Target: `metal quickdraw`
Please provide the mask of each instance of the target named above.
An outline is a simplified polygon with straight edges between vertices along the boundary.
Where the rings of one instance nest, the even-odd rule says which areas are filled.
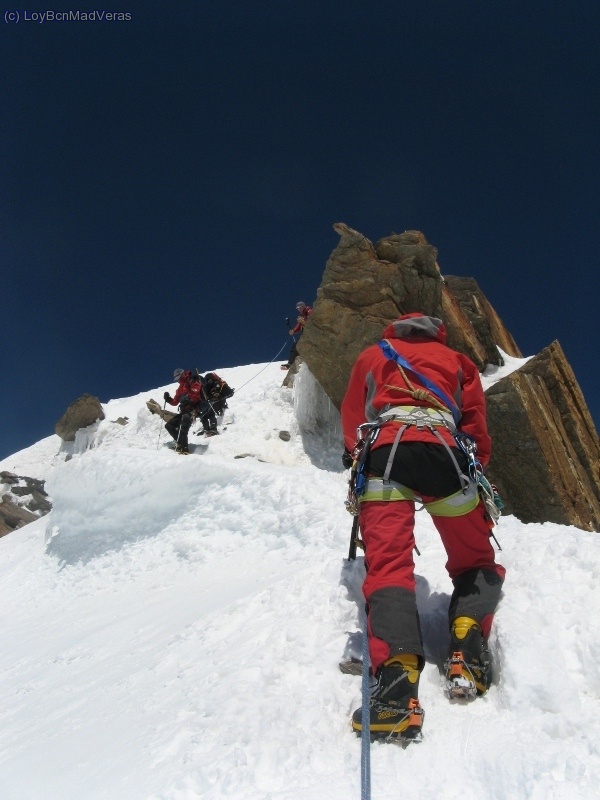
[[[495,486],[488,481],[484,474],[482,463],[476,458],[477,446],[475,440],[469,435],[463,432],[457,432],[453,435],[457,445],[467,458],[470,477],[477,485],[480,496],[485,506],[486,511],[490,518],[494,526],[498,523],[504,504]],[[496,537],[491,532],[491,536],[500,550],[502,549]]]
[[[382,422],[379,421],[371,423],[364,423],[357,428],[357,441],[354,447],[352,454],[354,460],[349,479],[349,488],[347,498],[345,502],[346,509],[354,516],[358,516],[359,512],[359,504],[360,498],[365,490],[366,477],[364,473],[365,463],[371,447],[378,437]]]
[[[463,452],[467,459],[468,464],[469,476],[473,481],[477,482],[478,475],[483,474],[483,467],[476,457],[477,446],[474,438],[468,434],[460,431],[454,431],[453,436],[458,448]]]

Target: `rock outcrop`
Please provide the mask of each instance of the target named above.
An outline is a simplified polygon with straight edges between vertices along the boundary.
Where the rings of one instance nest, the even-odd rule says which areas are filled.
[[[70,404],[65,413],[58,422],[54,426],[55,433],[64,441],[70,442],[75,440],[76,432],[80,429],[88,427],[99,420],[103,420],[105,416],[102,406],[98,398],[89,394],[85,394]]]
[[[493,385],[486,393],[489,430],[493,437],[492,457],[488,469],[488,476],[497,486],[506,504],[506,513],[512,513],[525,522],[541,522],[550,521],[600,532],[600,442],[580,388],[559,344],[555,341],[518,370]]]
[[[437,261],[437,251],[419,231],[408,231],[383,238],[374,245],[363,235],[342,223],[338,223],[333,227],[340,235],[340,241],[328,260],[313,309],[298,345],[300,355],[332,401],[339,408],[344,395],[351,368],[359,353],[367,346],[379,340],[383,330],[390,321],[405,313],[418,311],[445,319],[449,345],[467,355],[483,370],[488,363],[501,365],[502,359],[496,347],[500,346],[506,353],[517,357],[521,355],[512,338],[473,279],[442,278]]]
[[[382,239],[375,246],[361,234],[341,222],[333,226],[342,238],[328,260],[313,310],[298,344],[299,354],[335,405],[339,408],[344,395],[351,367],[362,349],[378,340],[386,324],[400,314],[420,310],[433,314],[440,311],[443,282],[436,262],[437,252],[419,232],[408,232]]]
[[[355,359],[363,349],[379,340],[386,325],[400,315],[414,310],[443,318],[446,326],[449,346],[469,356],[482,372],[487,365],[503,365],[500,350],[512,357],[522,357],[517,344],[473,278],[441,275],[437,262],[437,251],[418,230],[392,235],[373,243],[343,223],[333,225],[341,238],[327,262],[314,307],[298,345],[300,356],[334,405],[339,409]],[[558,522],[600,532],[600,450],[598,436],[581,391],[557,341],[488,391],[489,427],[494,444],[489,476],[498,486],[508,512],[527,522]]]
[[[52,507],[44,488],[44,481],[24,476],[18,476],[10,472],[4,471],[0,473],[0,536],[7,534],[48,513]]]
[[[481,372],[488,365],[502,366],[503,360],[498,350],[498,346],[508,355],[521,358],[521,353],[513,339],[481,291],[474,279],[445,275],[441,307],[437,315],[444,320],[447,331],[447,345],[467,355],[477,366]]]
[[[522,354],[515,341],[473,278],[453,276],[444,276],[444,285],[441,315],[442,319],[448,320],[449,346],[467,353],[471,351],[470,357],[483,369],[488,364],[500,365],[498,346],[508,355],[521,358]],[[467,337],[468,343],[461,348],[457,339],[457,328],[461,335]],[[459,318],[459,313],[469,321],[467,325]]]

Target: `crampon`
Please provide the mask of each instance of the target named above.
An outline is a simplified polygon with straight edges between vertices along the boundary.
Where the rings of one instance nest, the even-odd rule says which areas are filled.
[[[424,712],[417,698],[410,698],[407,709],[399,709],[397,705],[387,705],[376,701],[371,703],[369,732],[371,741],[392,742],[403,744],[421,741]],[[362,735],[362,723],[360,709],[353,715],[352,726],[357,735]]]
[[[472,700],[486,692],[489,687],[489,662],[484,662],[478,665],[466,663],[462,651],[455,651],[445,663],[446,682],[444,687],[446,695],[450,699]]]

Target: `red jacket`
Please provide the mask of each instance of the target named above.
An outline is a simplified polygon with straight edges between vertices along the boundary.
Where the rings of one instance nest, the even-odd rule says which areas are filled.
[[[186,371],[181,376],[179,380],[179,384],[173,399],[168,401],[171,405],[176,406],[180,403],[182,399],[186,394],[191,404],[198,404],[202,398],[202,384],[197,380],[193,379],[191,371]]]
[[[291,330],[291,334],[295,334],[302,331],[306,322],[308,318],[312,312],[312,307],[306,305],[299,314],[296,326]]]
[[[393,348],[418,372],[428,379],[452,399],[463,414],[457,428],[474,437],[477,444],[477,456],[484,467],[490,459],[491,440],[488,434],[485,413],[485,398],[478,371],[474,363],[464,355],[446,346],[446,330],[442,320],[417,313],[403,315],[383,331],[383,338],[388,339]],[[405,392],[407,385],[396,363],[385,356],[378,345],[372,345],[360,354],[353,368],[341,409],[342,423],[345,445],[351,452],[356,442],[356,429],[362,423],[375,420],[384,407],[405,405],[435,407],[425,399],[415,399]],[[426,429],[418,430],[414,425],[407,428],[401,441],[421,441],[439,443],[433,433]],[[383,425],[373,448],[392,443],[401,422],[390,422]],[[443,428],[436,428],[450,446],[456,446],[451,433]],[[425,388],[411,371],[405,372],[414,388]]]

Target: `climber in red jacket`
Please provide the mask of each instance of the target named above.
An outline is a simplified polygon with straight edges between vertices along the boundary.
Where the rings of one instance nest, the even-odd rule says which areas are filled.
[[[188,371],[181,369],[175,369],[173,376],[174,380],[178,382],[178,387],[172,399],[168,390],[164,394],[164,401],[174,406],[179,406],[179,413],[167,422],[165,427],[176,443],[176,451],[181,454],[189,454],[188,432],[199,410],[202,397],[202,385],[198,378]]]
[[[478,493],[477,483],[469,473],[469,461],[452,434],[458,429],[476,441],[478,461],[485,467],[489,459],[491,444],[486,425],[484,393],[476,366],[464,355],[446,347],[446,330],[442,320],[415,312],[401,317],[385,328],[383,341],[362,351],[354,365],[341,409],[345,445],[344,464],[357,463],[357,427],[368,423],[363,471],[366,481],[359,505],[359,519],[367,572],[363,588],[368,610],[368,630],[371,665],[378,684],[371,698],[371,734],[409,738],[418,735],[422,718],[418,697],[418,682],[425,658],[416,603],[413,552],[414,540],[415,500],[422,503],[431,516],[448,556],[446,567],[455,587],[449,606],[450,642],[446,671],[447,696],[470,699],[487,691],[491,678],[487,640],[506,571],[496,562],[489,538],[493,524]],[[353,729],[362,730],[361,709],[353,713]]]
[[[294,327],[289,329],[289,335],[294,336],[302,333],[310,315],[312,314],[312,307],[307,305],[302,301],[299,301],[296,305],[296,309],[298,312],[297,323]],[[281,366],[282,371],[290,369],[298,355],[296,344],[296,340],[294,338],[294,342],[290,351],[287,362]]]

